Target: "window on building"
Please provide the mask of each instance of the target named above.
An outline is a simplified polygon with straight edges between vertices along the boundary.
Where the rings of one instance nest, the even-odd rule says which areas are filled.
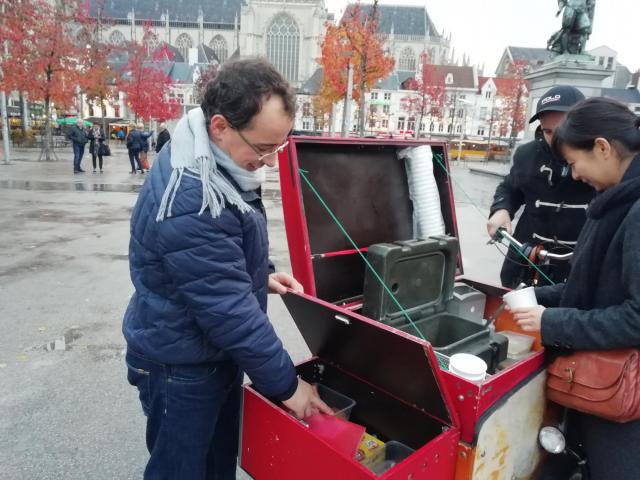
[[[452,73],[448,73],[446,76],[445,80],[445,84],[450,85],[454,83],[454,79]]]
[[[443,132],[444,127],[443,124],[439,124],[438,129],[439,132]]]
[[[447,128],[447,133],[452,133],[453,131],[453,124],[449,124]]]
[[[378,92],[371,92],[370,96],[371,100],[377,100],[378,98]]]
[[[387,119],[383,119],[381,122],[382,129],[383,128],[388,129],[389,125],[389,121]]]
[[[302,129],[305,130],[311,130],[311,125],[310,121],[306,121],[306,120],[302,122]]]
[[[412,48],[406,47],[401,52],[398,64],[398,70],[416,71],[416,57],[414,52]]]
[[[226,40],[221,35],[217,35],[210,41],[209,46],[214,52],[220,63],[225,62],[228,56],[228,49]]]
[[[606,57],[601,56],[599,57],[598,58],[598,65],[600,66],[604,66],[604,58]]]
[[[370,104],[370,113],[372,114],[376,114],[377,112],[377,105],[373,104]]]
[[[303,116],[307,116],[311,115],[311,103],[309,102],[304,102],[303,105],[302,112]]]
[[[434,122],[431,122],[430,124],[429,131],[432,132],[434,131],[435,126]]]
[[[461,94],[460,96],[459,94],[459,98],[463,100],[466,99],[466,95],[465,94]]]
[[[119,46],[123,45],[126,41],[124,34],[118,30],[114,30],[109,36],[109,43],[115,46]]]
[[[398,122],[397,126],[398,130],[404,130],[405,128],[405,119],[404,117],[400,117],[398,120]]]
[[[462,131],[462,127],[461,125],[457,125],[456,129],[456,133],[461,133]]]
[[[374,118],[370,118],[369,121],[369,128],[371,129],[375,128],[376,124],[376,120]]]
[[[478,136],[483,136],[485,135],[485,131],[484,128],[478,128],[477,133]]]
[[[485,94],[485,98],[488,99],[490,99],[492,95],[492,92],[489,90],[487,90]]]
[[[385,114],[389,114],[390,112],[390,105],[383,105],[383,111]]]
[[[267,57],[271,62],[287,80],[294,82],[298,80],[299,61],[300,51],[300,31],[297,24],[292,17],[286,14],[279,14],[273,21],[267,31]]]
[[[459,108],[457,114],[458,118],[463,118],[464,114],[464,110],[463,108]]]
[[[608,57],[607,64],[607,70],[611,70],[613,67],[614,57]]]
[[[113,106],[114,110],[114,116],[116,117],[120,117],[120,105],[116,104]]]
[[[414,117],[409,117],[408,121],[407,122],[407,130],[415,130],[416,126],[416,121]]]
[[[454,118],[455,116],[455,108],[450,108],[449,112],[449,116],[450,118]]]
[[[385,92],[384,95],[384,100],[388,101],[391,100],[391,93],[389,92]]]
[[[180,52],[185,62],[188,62],[189,59],[188,56],[189,49],[193,47],[193,42],[190,36],[185,33],[183,33],[177,37],[176,42],[176,47]]]

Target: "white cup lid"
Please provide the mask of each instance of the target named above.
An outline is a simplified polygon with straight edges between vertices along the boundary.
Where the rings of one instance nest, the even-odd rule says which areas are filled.
[[[450,370],[464,375],[475,376],[473,377],[485,375],[488,368],[486,362],[477,356],[465,353],[458,353],[450,356]]]

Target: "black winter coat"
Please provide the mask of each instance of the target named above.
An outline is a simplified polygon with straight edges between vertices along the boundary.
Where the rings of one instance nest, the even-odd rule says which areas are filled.
[[[543,345],[583,350],[592,349],[614,349],[640,346],[640,155],[638,155],[627,171],[621,183],[598,195],[589,207],[587,221],[578,241],[574,256],[572,269],[566,284],[535,289],[539,302],[547,307],[542,316],[541,333]],[[640,480],[640,421],[619,424],[573,411],[572,427],[575,435],[584,443],[593,480]]]
[[[595,190],[586,184],[573,180],[569,169],[565,161],[554,157],[540,130],[536,134],[536,139],[521,146],[516,150],[510,172],[496,190],[493,203],[490,210],[490,215],[501,209],[507,209],[512,219],[521,206],[525,206],[516,226],[514,237],[522,243],[544,244],[545,249],[560,253],[566,253],[573,247],[586,218],[585,212],[588,204],[595,195]],[[513,288],[522,281],[530,278],[532,271],[517,252],[510,250],[501,272],[502,285]],[[543,271],[555,282],[563,282],[568,274],[569,266],[565,261],[547,266]]]
[[[159,153],[166,142],[170,141],[170,134],[168,130],[164,129],[163,131],[159,133],[157,140],[155,149],[156,153]]]

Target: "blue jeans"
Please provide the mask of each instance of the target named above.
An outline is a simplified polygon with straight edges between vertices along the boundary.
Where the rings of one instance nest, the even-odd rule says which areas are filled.
[[[154,362],[128,349],[126,356],[129,383],[137,387],[143,411],[147,418],[146,441],[150,456],[144,475],[144,479],[235,480],[239,437],[239,425],[242,373],[236,365],[230,362],[195,365],[168,365]]]
[[[74,171],[78,171],[81,170],[81,164],[82,158],[84,153],[85,145],[80,144],[76,143],[73,143],[74,163]]]

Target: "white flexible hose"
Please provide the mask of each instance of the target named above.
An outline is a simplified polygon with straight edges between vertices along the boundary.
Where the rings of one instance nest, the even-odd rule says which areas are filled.
[[[399,159],[405,159],[410,196],[413,203],[413,226],[414,238],[423,239],[436,235],[445,235],[445,229],[438,188],[433,171],[433,157],[431,147],[427,145],[406,148],[398,152]]]

